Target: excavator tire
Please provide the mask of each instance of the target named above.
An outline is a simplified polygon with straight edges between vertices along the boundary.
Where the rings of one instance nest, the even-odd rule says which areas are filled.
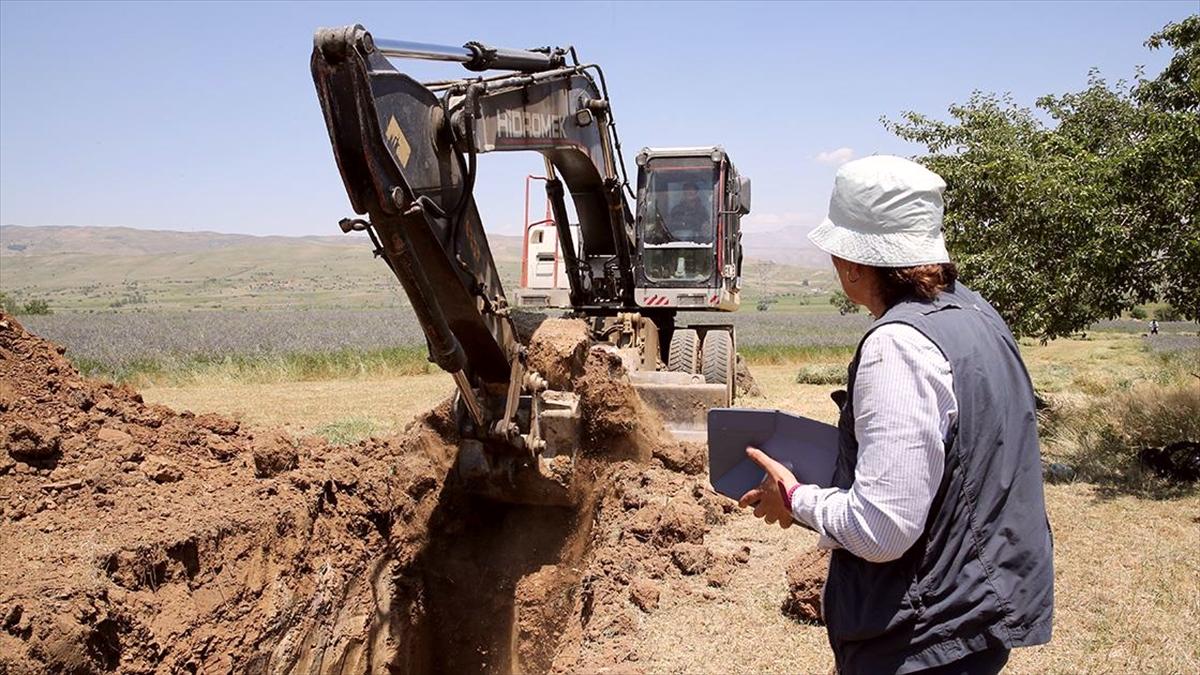
[[[668,370],[674,372],[681,372],[695,374],[700,372],[700,340],[697,332],[692,329],[676,329],[672,335],[669,347],[668,360]]]
[[[709,330],[704,337],[702,352],[702,373],[707,384],[724,384],[729,388],[731,401],[733,392],[735,357],[731,333],[724,330]]]

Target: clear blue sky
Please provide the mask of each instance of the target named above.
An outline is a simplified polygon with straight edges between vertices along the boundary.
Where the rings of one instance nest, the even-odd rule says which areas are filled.
[[[1185,2],[845,4],[595,3],[367,4],[3,3],[0,7],[0,224],[109,225],[272,234],[335,234],[337,219],[351,211],[335,167],[309,73],[312,31],[319,26],[361,23],[378,36],[459,45],[471,39],[511,47],[574,43],[583,58],[603,65],[628,160],[642,146],[723,144],[755,186],[752,227],[811,226],[823,216],[836,160],[848,154],[915,153],[884,130],[878,119],[910,109],[939,115],[976,89],[1010,93],[1028,105],[1039,95],[1080,89],[1091,66],[1110,79],[1130,78],[1138,64],[1154,75],[1165,64],[1165,54],[1144,49],[1144,39],[1165,24],[1198,11],[1195,0]],[[488,230],[514,234],[521,219],[524,174],[542,168],[538,155],[482,157],[478,197]],[[405,66],[417,77],[465,74],[455,65]]]

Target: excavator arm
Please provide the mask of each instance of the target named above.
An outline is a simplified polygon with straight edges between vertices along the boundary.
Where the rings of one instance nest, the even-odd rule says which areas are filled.
[[[462,423],[464,436],[525,450],[544,448],[538,422],[545,382],[534,373],[525,373],[523,348],[517,343],[508,304],[473,196],[478,154],[499,151],[533,151],[544,155],[550,177],[547,189],[558,227],[575,306],[631,306],[633,285],[631,257],[634,247],[632,220],[617,173],[623,170],[614,150],[615,132],[607,100],[590,72],[595,66],[566,63],[570,52],[558,49],[524,50],[493,49],[475,42],[459,48],[374,39],[363,27],[354,26],[317,31],[310,65],[339,169],[354,211],[367,218],[343,219],[343,231],[365,230],[405,290],[427,340],[431,361],[453,375],[469,419]],[[470,70],[506,70],[501,74],[423,84],[396,70],[388,56],[459,61]],[[574,203],[580,242],[574,241],[565,201],[567,193]]]

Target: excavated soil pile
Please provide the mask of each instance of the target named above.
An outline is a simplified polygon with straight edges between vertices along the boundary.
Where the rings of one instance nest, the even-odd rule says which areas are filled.
[[[15,320],[0,313],[0,551],[0,672],[373,672],[388,671],[514,672],[601,669],[634,670],[636,617],[662,604],[687,601],[680,579],[703,574],[712,588],[728,582],[731,566],[748,561],[748,552],[711,549],[704,538],[732,506],[705,486],[702,448],[670,442],[656,418],[640,407],[617,357],[602,350],[580,351],[561,335],[549,340],[583,363],[577,379],[586,436],[575,473],[583,494],[574,509],[488,503],[458,488],[451,467],[457,443],[447,404],[420,417],[401,436],[340,447],[269,431],[241,429],[236,421],[145,404],[133,390],[82,379],[55,346],[25,332]]]
[[[640,672],[637,633],[643,617],[664,607],[697,602],[695,578],[703,579],[706,596],[728,585],[737,566],[750,562],[750,548],[709,541],[712,528],[725,522],[735,505],[711,492],[703,476],[691,476],[657,467],[622,463],[614,466],[595,510],[589,553],[566,631],[568,635],[553,666],[559,672]]]
[[[420,551],[452,446],[445,441],[444,410],[424,416],[401,438],[336,449],[315,440],[245,432],[234,420],[146,405],[134,391],[80,378],[57,347],[26,333],[13,318],[0,316],[0,550],[0,672],[103,672],[303,670],[378,670],[404,653],[394,642],[391,578],[395,564]]]

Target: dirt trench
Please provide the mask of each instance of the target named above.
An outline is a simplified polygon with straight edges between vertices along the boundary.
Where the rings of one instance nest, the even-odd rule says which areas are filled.
[[[131,389],[81,378],[56,346],[28,333],[13,319],[0,313],[0,550],[0,672],[144,673],[173,672],[347,673],[372,672],[537,672],[608,668],[634,671],[636,613],[653,611],[656,584],[680,575],[715,574],[716,583],[737,560],[704,547],[704,535],[730,508],[704,487],[702,448],[671,443],[655,418],[640,408],[615,356],[573,347],[559,333],[552,342],[573,360],[561,372],[577,372],[587,437],[577,464],[578,505],[570,509],[496,504],[460,490],[451,469],[457,445],[448,402],[416,419],[402,435],[340,447],[270,431],[242,429],[235,420],[145,404]],[[546,322],[545,330],[584,335],[579,324]]]

